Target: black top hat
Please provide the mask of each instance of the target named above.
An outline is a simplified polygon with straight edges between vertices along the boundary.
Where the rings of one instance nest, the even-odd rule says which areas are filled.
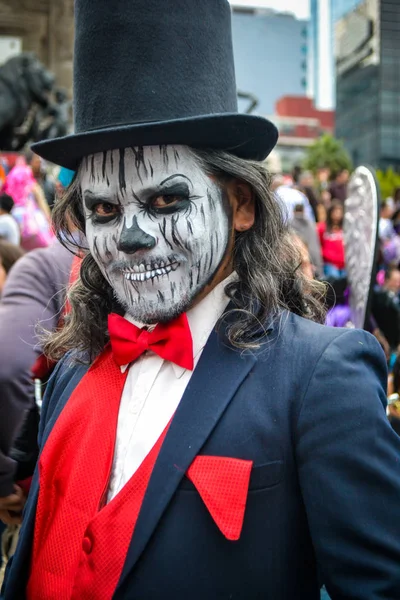
[[[83,156],[115,148],[143,145],[176,144],[223,149],[241,157],[262,160],[268,155],[276,143],[278,135],[274,125],[260,116],[238,114],[231,33],[230,7],[227,0],[75,0],[74,106],[75,122],[75,134],[35,144],[32,149],[42,157],[62,166],[75,169]]]

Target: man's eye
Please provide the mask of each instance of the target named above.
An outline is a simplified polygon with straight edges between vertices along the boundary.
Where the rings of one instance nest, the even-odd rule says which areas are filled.
[[[118,214],[118,206],[115,205],[110,203],[99,203],[94,207],[94,211],[96,215],[102,217],[113,216],[117,214]]]
[[[172,207],[180,202],[183,198],[178,195],[160,195],[153,199],[151,203],[152,208],[160,209],[168,207]]]

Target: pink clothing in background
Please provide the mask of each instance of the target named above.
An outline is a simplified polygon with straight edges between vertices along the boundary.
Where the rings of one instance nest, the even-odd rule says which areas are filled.
[[[6,177],[4,191],[12,197],[15,203],[12,214],[18,223],[21,233],[21,246],[28,251],[37,248],[47,247],[54,239],[54,235],[49,220],[42,210],[38,206],[34,192],[36,181],[29,166],[22,164],[17,164]]]

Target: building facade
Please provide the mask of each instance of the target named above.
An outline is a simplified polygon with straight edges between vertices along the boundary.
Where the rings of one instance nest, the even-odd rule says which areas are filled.
[[[232,22],[234,55],[235,59],[237,86],[240,91],[254,95],[259,101],[256,112],[260,114],[267,115],[272,113],[277,99],[284,95],[304,95],[307,87],[308,22],[296,19],[293,15],[276,13],[270,10],[233,7]],[[239,109],[244,111],[248,105],[247,101],[239,100]]]
[[[0,64],[13,55],[23,51],[32,51],[55,74],[57,85],[71,91],[72,87],[73,28],[73,10],[74,0],[0,0]]]
[[[238,87],[242,91],[256,96],[260,102],[256,111],[262,114],[272,114],[275,101],[284,94],[303,94],[307,83],[307,22],[298,20],[291,15],[278,14],[273,11],[253,8],[234,8],[232,18],[233,38]],[[56,75],[57,85],[72,90],[73,26],[73,10],[74,0],[0,0],[0,64],[13,55],[22,51],[33,51],[46,66]],[[244,100],[239,100],[240,109],[245,110],[249,103]],[[278,62],[276,56],[281,57]]]
[[[355,164],[367,164],[384,169],[388,167],[400,168],[400,36],[400,2],[396,0],[364,0],[354,12],[339,21],[336,28],[337,50],[336,58],[337,108],[336,135],[342,139]]]
[[[309,93],[314,97],[317,108],[324,110],[332,110],[335,105],[335,82],[334,78],[335,74],[334,64],[335,26],[336,22],[347,13],[352,10],[359,4],[361,0],[311,0],[310,7],[311,11],[310,32],[310,44],[312,69],[310,75]]]
[[[286,96],[279,99],[276,104],[274,116],[270,117],[278,127],[280,134],[277,146],[274,152],[279,165],[276,171],[290,173],[295,165],[299,165],[303,162],[308,147],[324,133],[333,134],[335,126],[335,111],[321,111],[315,108],[312,100],[304,96]]]

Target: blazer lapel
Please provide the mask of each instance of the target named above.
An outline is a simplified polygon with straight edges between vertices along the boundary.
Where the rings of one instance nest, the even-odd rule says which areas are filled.
[[[86,373],[89,367],[86,365],[77,365],[73,370],[71,378],[68,381],[63,389],[59,390],[56,387],[50,398],[50,403],[45,414],[42,435],[40,435],[41,447],[42,449],[57,420],[68,401],[74,390]]]
[[[136,564],[186,471],[201,449],[229,404],[237,389],[249,372],[257,359],[251,354],[244,354],[225,345],[215,330],[211,335],[179,405],[171,424],[153,471],[137,522],[117,591],[122,587],[127,576]]]

